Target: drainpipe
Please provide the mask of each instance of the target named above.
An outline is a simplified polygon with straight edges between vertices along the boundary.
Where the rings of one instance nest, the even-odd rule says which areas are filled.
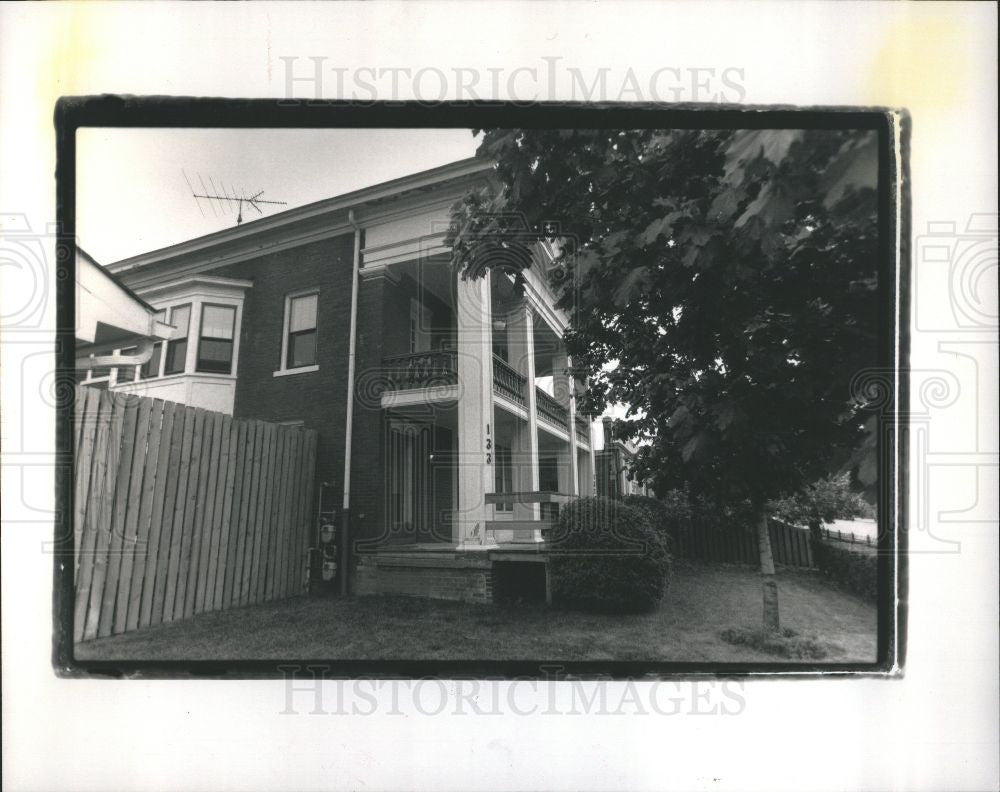
[[[143,365],[151,359],[156,341],[149,338],[144,338],[137,343],[135,353],[131,355],[96,355],[92,357],[87,356],[75,359],[75,369],[80,370],[109,366],[116,367],[127,367]]]
[[[347,386],[344,476],[343,484],[342,523],[340,593],[345,596],[348,592],[348,582],[350,558],[349,546],[350,528],[350,497],[354,393],[357,325],[357,308],[359,280],[361,234],[362,230],[356,221],[353,209],[348,209],[348,221],[354,230],[351,306],[350,317]]]

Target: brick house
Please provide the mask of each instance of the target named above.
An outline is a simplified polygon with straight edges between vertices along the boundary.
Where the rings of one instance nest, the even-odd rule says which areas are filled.
[[[531,572],[545,568],[543,531],[562,501],[595,492],[595,463],[590,420],[577,413],[562,335],[568,319],[555,305],[545,274],[551,256],[539,249],[520,295],[507,274],[495,270],[486,278],[463,280],[454,273],[443,241],[451,205],[469,189],[488,183],[490,166],[473,158],[321,201],[111,264],[107,269],[157,311],[157,319],[173,328],[170,339],[159,343],[146,363],[96,371],[86,382],[224,412],[239,417],[300,424],[318,431],[317,474],[327,505],[334,504],[350,538],[350,590],[358,593],[389,592],[489,601],[500,571]]]
[[[648,486],[631,479],[629,474],[634,464],[638,448],[630,441],[625,441],[615,436],[612,417],[605,416],[599,426],[599,430],[593,440],[595,455],[596,489],[598,495],[613,498],[620,498],[629,495],[643,495],[648,496],[652,494]]]

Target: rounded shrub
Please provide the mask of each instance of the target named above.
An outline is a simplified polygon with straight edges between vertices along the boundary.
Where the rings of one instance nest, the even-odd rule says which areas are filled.
[[[653,526],[646,510],[607,498],[589,497],[574,501],[561,509],[559,519],[550,536],[552,555],[550,559],[554,602],[567,607],[603,612],[630,613],[649,611],[660,602],[668,586],[671,560],[664,534]]]
[[[685,521],[691,520],[691,509],[686,499],[676,498],[665,501],[654,497],[642,495],[628,495],[622,499],[622,504],[640,509],[646,513],[651,525],[661,536],[669,553],[673,554],[677,532],[682,529]]]

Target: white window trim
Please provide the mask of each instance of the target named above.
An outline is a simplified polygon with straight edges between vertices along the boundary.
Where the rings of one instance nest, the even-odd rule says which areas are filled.
[[[284,298],[284,311],[282,328],[281,349],[278,369],[273,372],[273,377],[278,377],[315,372],[319,370],[319,363],[292,368],[287,367],[288,342],[291,313],[291,301],[295,299],[315,294],[317,298],[316,326],[317,340],[317,360],[319,349],[318,327],[319,323],[319,300],[320,290],[318,286],[287,293]]]
[[[175,307],[189,304],[191,308],[187,338],[188,344],[183,371],[166,374],[165,368],[167,341],[158,342],[160,349],[159,368],[155,375],[145,379],[141,378],[141,366],[134,366],[131,378],[123,378],[121,373],[130,367],[110,367],[115,376],[92,379],[88,370],[88,378],[80,383],[108,382],[109,387],[124,386],[146,383],[153,384],[161,381],[182,378],[214,378],[224,380],[235,380],[237,376],[242,322],[243,297],[186,292],[181,296],[157,302],[154,306],[157,311],[166,311],[166,321],[171,320],[170,312]],[[230,374],[196,371],[198,348],[200,340],[202,304],[206,303],[235,308],[232,370]],[[113,355],[118,356],[122,350],[114,349]]]

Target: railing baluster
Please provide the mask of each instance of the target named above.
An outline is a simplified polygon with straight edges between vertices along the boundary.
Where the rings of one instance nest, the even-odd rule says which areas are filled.
[[[383,369],[388,390],[402,390],[429,387],[436,387],[457,384],[457,377],[454,352],[450,350],[434,351],[388,357],[383,360]]]
[[[536,401],[538,413],[558,425],[568,429],[569,423],[567,409],[554,398],[544,391],[536,387]]]
[[[522,406],[526,406],[526,400],[525,391],[526,379],[499,357],[493,356],[494,390],[514,402]]]

